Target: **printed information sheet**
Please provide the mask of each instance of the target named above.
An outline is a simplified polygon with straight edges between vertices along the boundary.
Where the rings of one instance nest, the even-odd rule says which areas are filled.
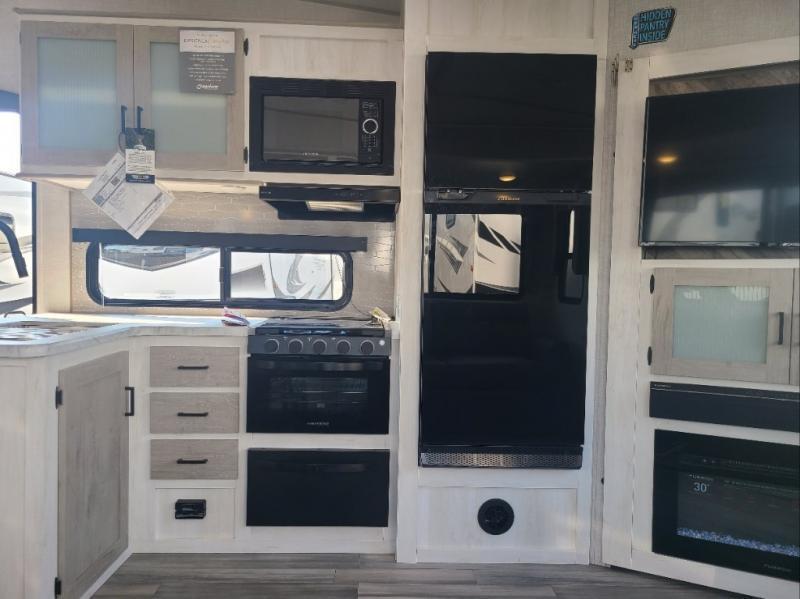
[[[125,159],[119,151],[97,176],[83,193],[89,200],[93,202],[118,224],[136,239],[140,238],[171,203],[175,199],[170,193],[154,184],[131,184],[126,182]]]

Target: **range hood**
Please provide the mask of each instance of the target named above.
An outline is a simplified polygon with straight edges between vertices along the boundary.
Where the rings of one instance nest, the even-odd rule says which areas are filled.
[[[280,219],[375,221],[394,221],[396,208],[400,198],[400,191],[398,187],[371,186],[313,186],[294,184],[267,184],[259,187],[259,197],[275,208]]]

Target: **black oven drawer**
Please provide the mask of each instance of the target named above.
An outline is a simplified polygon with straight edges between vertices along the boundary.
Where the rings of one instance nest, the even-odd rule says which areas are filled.
[[[277,356],[254,354],[248,359],[247,432],[278,433],[387,434],[389,422],[389,357],[354,358],[299,356]]]
[[[389,450],[352,451],[348,450],[284,450],[250,449],[248,455],[246,525],[251,526],[331,526],[388,527],[389,479]]]

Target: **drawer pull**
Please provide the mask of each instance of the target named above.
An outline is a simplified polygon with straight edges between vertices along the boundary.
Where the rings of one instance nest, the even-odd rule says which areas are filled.
[[[177,416],[180,417],[207,417],[210,413],[206,411],[207,412],[177,412]]]
[[[184,464],[188,465],[195,464],[207,464],[209,460],[205,458],[201,459],[190,459],[180,458],[176,460],[176,464]]]
[[[185,370],[196,371],[207,370],[209,369],[209,365],[196,365],[198,366],[190,365],[181,365],[177,366],[178,371],[179,370]]]

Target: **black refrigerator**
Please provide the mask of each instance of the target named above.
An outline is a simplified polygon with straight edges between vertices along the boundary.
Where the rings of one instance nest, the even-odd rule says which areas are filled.
[[[596,60],[594,56],[435,53],[428,56],[426,94],[425,218],[420,427],[420,465],[425,466],[471,466],[549,468],[580,468],[582,461],[584,420],[590,212]]]

